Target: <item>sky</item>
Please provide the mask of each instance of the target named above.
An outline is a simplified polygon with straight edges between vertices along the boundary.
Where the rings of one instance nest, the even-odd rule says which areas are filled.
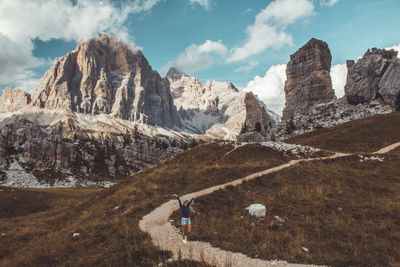
[[[241,90],[252,91],[271,109],[280,114],[284,105],[284,94],[283,89],[286,77],[285,72],[290,56],[311,38],[316,38],[327,42],[332,54],[332,67],[331,74],[336,95],[342,97],[346,74],[345,63],[347,59],[356,59],[364,54],[369,47],[400,49],[400,36],[398,29],[400,22],[400,0],[254,0],[248,1],[236,0],[50,0],[0,0],[0,92],[6,87],[19,87],[31,93],[38,81],[49,68],[56,57],[60,57],[74,49],[79,42],[95,37],[102,31],[117,36],[142,50],[152,67],[163,75],[173,66],[184,73],[198,77],[203,83],[207,80],[231,81]]]

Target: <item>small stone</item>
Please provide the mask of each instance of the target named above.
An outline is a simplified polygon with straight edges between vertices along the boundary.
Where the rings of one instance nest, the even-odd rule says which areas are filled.
[[[303,251],[308,252],[309,252],[309,249],[303,246],[301,247]]]
[[[281,223],[284,223],[286,221],[284,219],[278,216],[275,216],[273,217]]]

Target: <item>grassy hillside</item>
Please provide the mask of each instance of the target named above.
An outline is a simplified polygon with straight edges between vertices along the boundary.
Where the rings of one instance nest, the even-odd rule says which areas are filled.
[[[344,152],[373,152],[378,150],[383,147],[400,141],[400,111],[388,114],[375,116],[346,123],[329,128],[317,129],[309,133],[290,138],[286,142],[304,145],[308,145],[328,150]]]
[[[44,212],[51,209],[66,209],[78,205],[103,190],[98,188],[76,188],[54,189],[50,190],[44,189],[22,189],[0,187],[0,218],[9,218],[22,216],[38,212]]]
[[[359,155],[339,159],[326,161],[307,162],[280,172],[262,177],[239,186],[218,191],[196,200],[196,212],[193,218],[193,239],[207,241],[216,246],[233,251],[239,251],[248,255],[265,259],[284,259],[293,263],[304,263],[323,264],[331,266],[400,266],[400,195],[399,156],[391,155],[379,156],[384,162],[366,156],[362,159]],[[266,218],[258,219],[249,216],[246,207],[254,203],[263,203],[266,207]],[[281,223],[274,216],[282,217],[285,222]],[[173,218],[177,220],[180,214],[176,213]],[[308,253],[302,247],[308,248]]]
[[[245,175],[290,161],[290,157],[268,148],[256,145],[249,145],[237,148],[227,144],[210,144],[196,147],[165,162],[156,168],[147,169],[136,175],[112,187],[94,195],[90,195],[86,201],[70,201],[64,205],[59,195],[37,195],[37,192],[18,190],[18,194],[27,194],[26,199],[34,201],[42,197],[45,208],[15,204],[15,210],[23,210],[0,220],[0,233],[6,234],[0,236],[0,266],[30,265],[39,266],[92,266],[96,265],[117,266],[153,266],[165,261],[170,255],[154,247],[148,235],[139,230],[138,223],[141,217],[169,199],[173,193],[182,194],[202,189],[206,187],[230,181]],[[3,200],[8,201],[16,195],[0,191]],[[195,263],[179,262],[170,266],[196,266]],[[66,194],[65,199],[74,199],[71,195]],[[73,233],[80,233],[78,237],[73,237]],[[13,206],[9,205],[11,211]]]
[[[398,148],[394,150],[389,153],[390,154],[400,156],[400,148]]]

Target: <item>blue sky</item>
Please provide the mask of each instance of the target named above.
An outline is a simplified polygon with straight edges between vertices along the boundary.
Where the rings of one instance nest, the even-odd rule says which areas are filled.
[[[278,69],[279,64],[286,64],[291,54],[313,37],[326,41],[329,45],[333,58],[332,65],[344,64],[347,59],[358,59],[368,48],[375,47],[385,48],[400,45],[400,35],[397,30],[400,23],[400,0],[325,0],[276,0],[272,1],[260,0],[245,1],[239,0],[142,0],[108,1],[81,0],[47,0],[26,2],[22,0],[7,1],[0,0],[0,91],[6,86],[20,86],[30,92],[39,79],[49,67],[55,57],[59,57],[74,49],[77,43],[103,31],[118,35],[140,47],[154,69],[163,72],[170,66],[175,65],[183,71],[200,78],[201,81],[210,80],[231,81],[241,89],[252,90],[248,83],[253,81],[254,91],[271,106],[276,102],[282,102],[282,84],[284,67]],[[345,72],[342,65],[339,76],[343,77]],[[279,97],[272,97],[274,89]],[[282,103],[273,108],[280,110]],[[269,79],[267,73],[270,69]]]

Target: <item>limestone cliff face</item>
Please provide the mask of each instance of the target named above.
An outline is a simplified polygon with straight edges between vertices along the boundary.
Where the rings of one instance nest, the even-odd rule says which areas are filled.
[[[397,58],[388,68],[380,81],[378,85],[379,87],[379,94],[386,104],[390,105],[393,109],[400,110],[400,59]]]
[[[18,88],[14,89],[9,88],[5,88],[3,92],[1,100],[1,104],[3,109],[7,109],[13,111],[20,109],[24,107],[31,101],[31,95]]]
[[[244,100],[246,111],[245,125],[250,127],[250,129],[254,127],[254,130],[258,131],[263,132],[272,127],[275,126],[275,121],[270,117],[268,115],[265,109],[261,106],[259,101],[255,95],[251,92],[246,92]],[[258,124],[259,126],[256,125]]]
[[[347,100],[350,104],[356,105],[362,103],[368,103],[380,97],[389,105],[396,109],[400,109],[400,104],[399,100],[400,92],[400,61],[397,57],[398,52],[391,50],[378,49],[374,48],[372,50],[368,50],[361,59],[356,62],[352,61],[348,61],[347,65],[348,69],[348,74],[345,89],[345,93]]]
[[[182,125],[189,130],[198,133],[206,133],[217,138],[224,138],[235,139],[244,126],[249,130],[254,130],[256,123],[261,127],[257,127],[263,131],[276,124],[275,120],[268,115],[265,109],[254,95],[250,92],[239,92],[237,88],[230,82],[207,81],[204,85],[196,78],[185,75],[172,68],[165,77],[169,80],[175,103],[181,116]]]
[[[295,54],[291,55],[286,71],[287,77],[284,90],[285,91],[286,103],[283,112],[282,121],[287,120],[297,114],[306,113],[309,108],[314,105],[331,101],[336,99],[334,92],[332,89],[332,83],[330,75],[331,63],[331,54],[327,44],[325,42],[315,39],[311,39],[310,41],[298,50]]]
[[[108,114],[118,118],[167,127],[173,127],[179,124],[179,119],[169,89],[168,81],[160,77],[158,73],[152,70],[147,60],[140,51],[132,51],[129,47],[116,37],[112,37],[102,33],[98,39],[93,39],[79,44],[75,50],[62,57],[55,60],[53,65],[40,81],[32,96],[32,105],[43,108],[54,109],[64,109],[75,112],[95,115],[103,113]]]
[[[124,124],[120,123],[121,129],[104,121],[98,126],[90,120],[90,116],[43,109],[36,111],[32,109],[25,112],[19,112],[10,117],[0,120],[0,170],[11,170],[11,175],[7,173],[12,183],[6,181],[0,176],[0,185],[30,187],[22,172],[20,174],[13,172],[12,162],[19,162],[23,169],[41,183],[48,184],[52,186],[59,182],[72,186],[98,185],[102,186],[103,182],[115,182],[142,169],[147,166],[157,164],[175,154],[184,151],[177,147],[169,145],[174,138],[162,136],[148,136],[139,132],[137,123],[128,121]],[[68,182],[70,176],[78,183]],[[16,175],[22,178],[12,179]]]

